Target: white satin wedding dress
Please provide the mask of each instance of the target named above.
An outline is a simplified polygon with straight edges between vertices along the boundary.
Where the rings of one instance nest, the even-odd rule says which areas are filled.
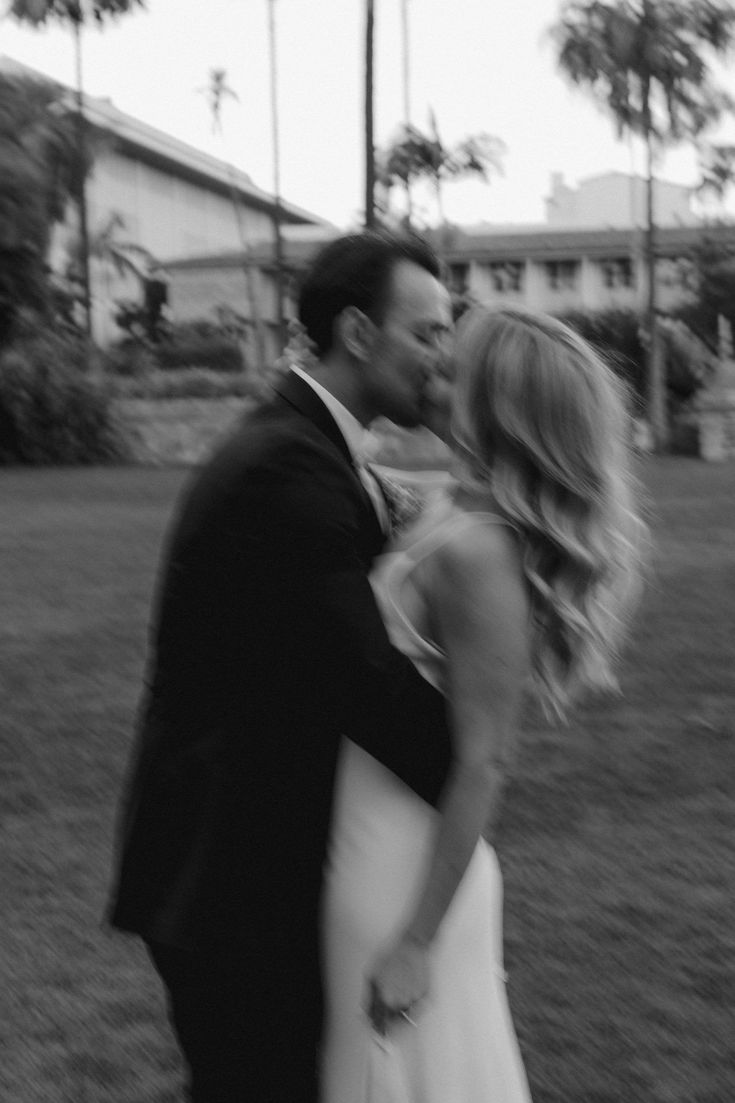
[[[381,950],[387,948],[401,929],[425,875],[439,814],[367,753],[345,739],[340,759],[325,880],[323,923],[324,978],[327,1004],[323,1053],[321,1103],[530,1103],[529,1091],[506,998],[502,945],[502,882],[494,850],[481,839],[440,928],[431,954],[431,994],[415,1014],[415,1026],[402,1020],[390,1031],[387,1049],[380,1051],[365,1013],[366,973]],[[446,497],[425,515],[406,545],[382,558],[372,581],[392,640],[434,684],[441,686],[443,655],[426,636],[425,619],[411,601],[411,619],[407,617],[404,584],[415,564],[456,529],[473,524],[503,523],[493,514],[464,514]]]

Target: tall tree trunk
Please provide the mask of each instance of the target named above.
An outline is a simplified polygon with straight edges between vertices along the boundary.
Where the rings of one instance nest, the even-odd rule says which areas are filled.
[[[374,0],[366,0],[365,47],[365,103],[364,107],[365,129],[365,209],[364,222],[366,229],[372,229],[376,226],[375,205],[375,163],[374,140],[374,37],[375,9]]]
[[[253,327],[255,350],[255,370],[257,375],[262,375],[266,367],[266,346],[259,294],[255,279],[248,233],[246,227],[237,190],[235,169],[231,162],[226,161],[231,204],[241,253],[246,298],[245,308]],[[224,70],[220,87],[216,86],[216,70],[210,73],[212,97],[210,103],[212,114],[212,133],[223,137],[223,129],[220,110],[223,96],[228,90],[224,82]],[[247,357],[244,357],[246,371],[249,366]],[[223,160],[226,160],[225,151],[223,147]]]
[[[410,86],[410,52],[408,6],[408,0],[401,0],[402,28],[403,111],[405,127],[409,128],[411,124]],[[412,204],[411,179],[410,173],[407,173],[405,181],[406,205],[406,225],[410,228],[412,224],[413,211]]]
[[[655,451],[662,451],[666,446],[667,426],[663,353],[657,322],[656,249],[656,234],[654,204],[654,172],[653,137],[650,122],[650,110],[647,91],[644,106],[646,133],[647,174],[646,187],[646,211],[647,215],[645,249],[646,253],[647,287],[646,327],[648,336],[647,357],[647,410]]]
[[[651,80],[646,77],[642,90],[643,126],[646,146],[647,166],[646,195],[647,220],[646,229],[646,265],[648,277],[647,324],[648,337],[647,358],[647,412],[653,438],[654,451],[660,452],[665,448],[667,438],[665,387],[661,344],[656,317],[657,299],[656,272],[656,235],[654,201],[654,173],[653,128],[650,99],[651,93]],[[653,25],[653,0],[643,0],[643,19],[649,30]]]
[[[235,184],[235,174],[233,166],[228,164],[231,202],[233,209],[243,261],[243,271],[246,293],[249,305],[255,340],[256,370],[258,375],[262,375],[266,368],[266,348],[259,294],[256,288],[248,236],[244,225],[240,203]]]
[[[268,0],[269,24],[270,86],[273,156],[274,200],[274,243],[276,298],[276,311],[279,345],[279,351],[286,345],[284,298],[284,277],[281,198],[280,189],[280,142],[277,85],[277,64],[275,10],[275,0]]]
[[[84,115],[81,31],[81,20],[73,20],[76,80],[75,97],[76,101],[77,153],[79,164],[79,173],[77,201],[79,222],[81,269],[85,328],[88,339],[93,337],[90,273],[88,215],[86,189],[87,159],[86,125]]]

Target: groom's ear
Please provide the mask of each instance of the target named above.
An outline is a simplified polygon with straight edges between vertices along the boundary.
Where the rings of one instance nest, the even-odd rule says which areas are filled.
[[[336,320],[337,333],[341,344],[350,355],[361,361],[365,361],[370,357],[375,337],[376,327],[366,314],[353,305],[344,309]]]

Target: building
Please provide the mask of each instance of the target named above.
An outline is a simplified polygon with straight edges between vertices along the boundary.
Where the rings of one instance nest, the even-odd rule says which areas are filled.
[[[559,173],[553,175],[546,222],[540,224],[452,226],[432,234],[446,265],[451,290],[485,302],[508,302],[557,314],[578,310],[595,311],[614,309],[646,310],[647,276],[645,261],[645,180],[612,171],[582,181],[572,189]],[[700,240],[704,229],[691,210],[692,189],[674,183],[656,182],[657,303],[663,311],[672,310],[687,297],[687,257]],[[244,258],[240,253],[221,253],[184,259],[167,266],[172,308],[176,317],[188,317],[206,301],[232,303],[242,292]],[[295,227],[286,230],[285,263],[293,285],[318,246],[336,233],[336,228]],[[250,255],[250,263],[267,268],[273,264],[272,251],[267,245]],[[735,228],[721,227],[717,233],[735,238]]]
[[[450,287],[458,293],[465,293],[480,301],[512,303],[555,314],[578,310],[591,312],[613,309],[645,310],[647,291],[643,231],[638,229],[560,228],[549,226],[521,226],[510,228],[454,228],[445,236],[442,251],[448,267]],[[702,226],[658,227],[655,238],[658,306],[664,311],[674,310],[689,294],[685,277],[688,256],[702,238]],[[729,235],[735,245],[735,227],[720,231]]]
[[[644,227],[647,223],[647,182],[643,177],[617,172],[609,172],[582,179],[575,188],[565,183],[563,173],[556,172],[551,175],[551,194],[545,199],[546,223],[550,226],[568,228],[594,227],[623,229],[633,227]],[[659,226],[695,225],[698,220],[692,209],[693,188],[657,179],[653,188],[656,221]]]
[[[283,226],[330,226],[326,221],[284,200],[277,205],[273,196],[255,185],[247,174],[118,110],[109,100],[85,96],[84,109],[94,160],[86,190],[90,247],[90,266],[94,337],[103,344],[119,334],[114,322],[117,301],[141,298],[144,281],[154,275],[167,278],[161,262],[228,251],[239,252],[274,241],[276,215]],[[64,270],[79,233],[76,212],[70,209],[66,224],[57,229],[49,261],[55,270]],[[49,82],[48,78],[8,58],[0,56],[0,71],[26,79]],[[265,295],[256,280],[254,293],[264,295],[264,323],[271,332],[276,320],[273,310],[274,294]],[[63,100],[74,110],[73,91],[57,84]],[[199,316],[208,310],[204,303]]]
[[[648,290],[642,229],[560,228],[544,224],[488,227],[450,227],[432,235],[445,263],[450,290],[482,302],[514,304],[559,315],[578,310],[590,312],[614,309],[645,311]],[[249,264],[266,274],[273,271],[273,248],[266,244],[252,251],[249,257],[230,251],[194,258],[183,258],[166,266],[172,315],[179,320],[200,316],[206,304],[235,306],[242,299],[245,267]],[[702,238],[702,226],[669,226],[656,229],[657,303],[662,311],[672,311],[688,297],[687,258]],[[283,257],[292,289],[317,249],[338,232],[333,228],[295,227],[287,229]],[[735,248],[735,226],[718,228],[718,236],[730,238]]]
[[[452,289],[480,300],[510,302],[555,314],[576,310],[645,309],[648,279],[645,264],[646,183],[643,178],[610,171],[581,181],[575,188],[566,184],[561,173],[552,174],[550,197],[546,201],[547,222],[538,225],[457,227],[443,234],[443,254],[448,265]],[[686,258],[701,239],[703,226],[690,207],[694,189],[664,181],[655,181],[654,192],[656,226],[655,237],[658,306],[665,311],[672,310],[687,297]]]
[[[261,240],[245,251],[228,248],[189,257],[174,258],[163,263],[159,270],[167,284],[169,314],[174,321],[181,322],[210,317],[223,310],[245,318],[254,324],[248,327],[248,338],[254,346],[258,340],[256,326],[264,321],[266,330],[264,356],[266,363],[272,363],[282,352],[282,343],[274,325],[277,313],[276,290],[276,260],[273,240]],[[318,225],[293,224],[283,227],[282,282],[286,318],[294,316],[296,291],[299,280],[317,249],[339,233],[336,227],[323,223]],[[260,361],[257,348],[252,348],[253,363]]]

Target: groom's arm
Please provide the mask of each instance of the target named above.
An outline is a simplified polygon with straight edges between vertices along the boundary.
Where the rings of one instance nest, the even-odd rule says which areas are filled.
[[[444,698],[418,672],[412,662],[390,643],[373,594],[366,567],[359,554],[360,500],[349,473],[340,462],[323,457],[317,463],[310,447],[296,445],[280,458],[279,469],[268,473],[272,482],[267,519],[258,533],[268,551],[268,577],[278,581],[272,596],[274,620],[282,622],[280,630],[299,637],[304,677],[317,689],[326,716],[347,736],[377,758],[429,802],[436,803],[449,769],[450,744]]]

